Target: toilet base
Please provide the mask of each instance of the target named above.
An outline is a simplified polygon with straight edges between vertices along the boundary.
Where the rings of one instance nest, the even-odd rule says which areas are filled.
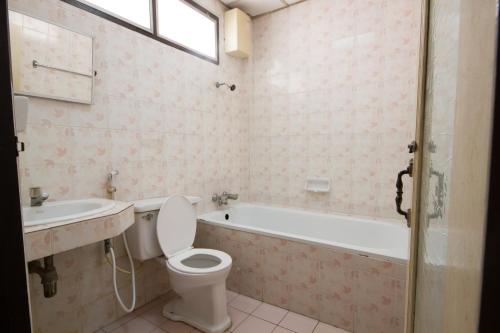
[[[178,298],[174,298],[166,303],[163,309],[163,316],[171,320],[184,322],[192,326],[205,333],[224,333],[231,325],[231,321],[227,313],[227,309],[225,289],[225,283],[198,288],[180,294]]]

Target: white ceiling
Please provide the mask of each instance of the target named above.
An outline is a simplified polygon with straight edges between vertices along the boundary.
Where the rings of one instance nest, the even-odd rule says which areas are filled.
[[[231,8],[238,8],[242,10],[252,17],[264,14],[275,10],[284,8],[296,3],[300,2],[305,0],[221,0],[224,4]]]

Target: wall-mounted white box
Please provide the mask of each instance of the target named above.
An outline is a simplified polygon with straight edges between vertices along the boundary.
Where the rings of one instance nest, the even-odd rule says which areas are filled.
[[[229,55],[240,58],[246,58],[250,56],[252,52],[252,23],[250,17],[238,8],[235,8],[225,12],[225,52]]]

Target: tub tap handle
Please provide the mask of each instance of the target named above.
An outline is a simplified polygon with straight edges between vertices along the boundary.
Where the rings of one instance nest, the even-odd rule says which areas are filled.
[[[239,195],[237,194],[232,194],[227,192],[223,192],[223,194],[221,194],[227,198],[227,199],[234,200],[238,200]]]
[[[34,207],[37,206],[42,206],[43,202],[47,200],[49,198],[49,194],[42,191],[41,187],[31,187],[30,190],[30,206]]]
[[[217,207],[220,207],[228,204],[228,200],[237,200],[239,196],[238,194],[233,194],[225,191],[221,194],[214,193],[212,197],[212,201],[216,203]]]

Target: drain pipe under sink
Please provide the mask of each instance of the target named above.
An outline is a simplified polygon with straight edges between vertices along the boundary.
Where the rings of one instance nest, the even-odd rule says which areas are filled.
[[[136,288],[135,273],[135,269],[133,261],[128,245],[125,233],[124,231],[122,235],[125,248],[130,263],[130,267],[132,294],[132,298],[130,307],[128,307],[124,304],[122,299],[119,293],[117,285],[117,279],[116,272],[118,268],[116,262],[116,258],[113,247],[112,241],[108,239],[104,241],[105,249],[105,254],[107,258],[108,253],[110,254],[113,274],[113,283],[115,294],[120,305],[125,312],[129,313],[133,311],[135,307],[136,299]],[[118,170],[112,170],[108,175],[108,185],[107,192],[111,195],[111,199],[115,200],[116,187],[115,184],[115,177],[119,174]],[[125,270],[119,269],[123,272]]]

